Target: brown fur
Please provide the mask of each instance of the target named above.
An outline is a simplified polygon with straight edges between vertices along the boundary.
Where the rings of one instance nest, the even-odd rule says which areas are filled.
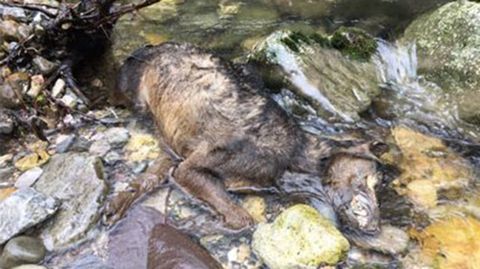
[[[131,56],[122,68],[118,88],[117,99],[126,103],[137,100],[135,105],[149,109],[154,118],[164,143],[185,160],[178,165],[173,175],[178,185],[187,192],[212,206],[219,213],[223,216],[227,225],[232,228],[239,229],[249,225],[252,221],[248,213],[230,200],[225,188],[245,184],[258,187],[269,187],[288,170],[298,172],[319,174],[325,172],[325,167],[336,153],[347,151],[360,154],[368,153],[369,149],[343,147],[334,141],[318,138],[301,130],[295,121],[270,98],[262,93],[230,64],[193,46],[185,44],[166,43],[161,45],[141,49]]]

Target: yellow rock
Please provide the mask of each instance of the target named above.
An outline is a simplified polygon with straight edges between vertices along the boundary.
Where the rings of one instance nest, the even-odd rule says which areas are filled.
[[[149,134],[132,133],[130,139],[125,148],[127,152],[128,160],[133,161],[152,160],[157,158],[160,152],[159,145],[157,139],[153,136]]]
[[[243,200],[242,205],[242,207],[251,215],[254,220],[258,223],[266,222],[265,212],[266,210],[266,205],[265,201],[262,197],[256,196],[248,196]]]
[[[30,169],[36,167],[40,166],[44,164],[48,161],[50,157],[46,151],[45,150],[41,150],[37,152],[30,154],[20,159],[16,162],[15,163],[15,167],[21,171],[25,171]]]
[[[432,224],[422,231],[412,235],[421,243],[421,260],[434,268],[441,269],[473,269],[480,268],[480,221],[470,217],[464,218],[460,217],[456,217],[437,222]]]
[[[431,208],[436,206],[437,202],[437,190],[431,181],[425,180],[417,180],[410,182],[407,186],[407,195],[411,198],[413,202],[425,208]]]
[[[397,146],[399,147],[401,155],[397,164],[402,172],[400,176],[395,182],[398,193],[406,193],[413,201],[418,203],[422,206],[434,206],[434,200],[437,195],[432,193],[434,188],[436,191],[453,189],[464,190],[472,179],[473,175],[472,169],[468,162],[444,145],[440,139],[428,136],[404,127],[399,126],[392,129],[392,136]],[[404,186],[407,186],[407,190],[403,190]]]
[[[16,191],[16,188],[2,188],[4,189],[0,189],[0,201],[4,200],[5,199],[11,195],[12,193]]]

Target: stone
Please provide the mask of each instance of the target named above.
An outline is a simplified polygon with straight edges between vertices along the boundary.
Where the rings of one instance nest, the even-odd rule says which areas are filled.
[[[120,147],[127,143],[130,137],[129,132],[127,129],[119,127],[109,128],[105,133],[105,137],[112,147]]]
[[[32,98],[36,98],[40,93],[44,85],[45,81],[43,76],[41,75],[36,75],[31,77],[31,81],[29,91],[28,89],[27,95],[31,97]]]
[[[278,216],[272,224],[259,224],[253,235],[253,240],[252,245],[255,252],[271,269],[304,268],[316,268],[321,265],[334,265],[345,258],[350,246],[347,240],[335,227],[332,223],[323,217],[313,208],[309,206],[300,204],[291,207],[287,209]]]
[[[402,253],[406,251],[408,247],[409,239],[409,235],[404,231],[400,229],[390,225],[385,225],[381,227],[380,234],[375,236],[361,235],[349,235],[348,238],[352,243],[361,248],[364,249],[374,250],[381,253],[393,255],[397,255]]]
[[[110,165],[113,165],[122,160],[122,156],[117,152],[113,151],[109,151],[104,157],[105,162]]]
[[[66,84],[64,80],[62,79],[57,79],[57,80],[52,88],[52,97],[57,98],[58,98],[65,92],[65,88]]]
[[[35,167],[31,169],[26,171],[17,179],[15,183],[15,187],[19,189],[23,188],[27,188],[30,187],[39,179],[43,172],[43,169],[42,169],[38,167]]]
[[[14,123],[12,119],[8,116],[5,114],[0,112],[0,135],[8,135],[12,133],[14,129]]]
[[[13,167],[8,167],[4,168],[0,168],[0,188],[10,187],[13,185],[12,180],[13,175],[15,172],[15,168]]]
[[[23,157],[15,162],[15,167],[21,171],[26,171],[35,167],[37,167],[41,166],[46,163],[50,159],[50,155],[44,150],[39,150],[38,152],[32,153],[24,157]]]
[[[433,12],[423,15],[412,22],[405,31],[402,43],[415,42],[417,47],[419,72],[425,75],[427,79],[435,82],[441,86],[444,91],[451,94],[451,102],[459,107],[459,116],[466,121],[476,124],[480,124],[480,113],[476,106],[480,100],[480,59],[480,7],[480,3],[473,1],[453,1],[442,6]]]
[[[36,56],[33,60],[33,63],[43,75],[47,75],[54,71],[54,70],[57,66],[56,64],[40,56]]]
[[[247,211],[257,223],[259,223],[266,222],[266,218],[265,216],[266,212],[266,208],[267,206],[265,201],[262,197],[256,196],[247,196],[242,202],[242,207],[246,209]]]
[[[473,180],[473,169],[468,162],[452,150],[445,146],[440,139],[420,133],[403,126],[398,126],[392,129],[392,138],[399,151],[392,156],[395,165],[400,169],[401,173],[399,177],[393,181],[393,185],[398,194],[407,195],[414,204],[420,209],[427,209],[435,206],[437,202],[438,193],[442,191],[457,191],[462,193]]]
[[[39,180],[35,183],[34,188],[43,193],[51,196],[62,201],[62,205],[58,213],[45,226],[41,231],[41,236],[48,250],[59,250],[68,247],[77,242],[80,242],[84,237],[93,227],[100,217],[101,211],[107,190],[107,186],[104,180],[104,173],[101,160],[97,157],[93,157],[85,153],[67,153],[63,154],[56,154],[44,168],[44,172]]]
[[[41,240],[34,238],[26,236],[20,236],[12,239],[8,241],[4,248],[3,252],[0,258],[0,268],[9,268],[24,264],[35,264],[41,262],[44,258],[46,254],[46,250]]]
[[[209,255],[207,251],[195,243],[187,236],[182,234],[173,228],[165,224],[163,215],[154,209],[137,206],[130,211],[124,219],[119,222],[109,234],[108,247],[108,253],[106,259],[106,265],[110,268],[153,268],[162,269],[179,268],[218,269],[222,267]]]
[[[2,168],[7,166],[12,160],[13,159],[13,155],[11,154],[4,154],[6,155],[1,155],[0,158],[0,167],[2,167]]]
[[[73,135],[61,135],[57,137],[56,142],[55,148],[57,153],[63,153],[67,152],[74,143],[76,138],[76,136],[72,134]]]
[[[480,236],[480,221],[471,217],[454,217],[442,220],[433,223],[421,231],[412,231],[412,236],[420,242],[421,250],[419,254],[421,260],[428,266],[441,269],[456,268],[476,268],[480,263],[480,248],[478,239]]]
[[[360,119],[359,114],[365,111],[369,108],[373,98],[380,94],[379,83],[376,73],[376,68],[373,61],[351,59],[351,50],[347,55],[332,47],[330,39],[319,34],[306,35],[298,32],[280,31],[272,34],[255,47],[254,51],[249,57],[251,62],[257,64],[263,72],[268,86],[272,88],[281,88],[285,87],[293,90],[299,95],[308,101],[311,106],[315,108],[318,116],[328,119],[333,117],[352,122]]]
[[[4,200],[13,194],[17,189],[15,188],[8,187],[6,188],[0,188],[0,203],[3,199]]]
[[[7,20],[1,20],[0,23],[0,36],[1,36],[8,42],[21,40],[21,37],[18,31],[20,24],[13,20]]]
[[[28,265],[23,265],[12,268],[13,269],[48,269],[48,268],[43,266],[30,264],[26,264]]]
[[[101,157],[105,156],[112,148],[109,142],[105,139],[101,139],[93,142],[89,149],[89,153],[93,155],[95,155]]]
[[[66,93],[61,99],[61,100],[66,106],[71,108],[75,108],[79,102],[78,98],[72,93]]]
[[[159,144],[157,139],[152,135],[148,134],[136,133],[132,133],[131,137],[127,144],[125,148],[127,155],[127,159],[132,162],[136,162],[146,160],[154,160],[159,156],[160,150]]]
[[[15,235],[19,234],[32,227],[44,221],[53,215],[58,210],[59,206],[56,200],[51,197],[36,191],[31,188],[26,188],[17,191],[4,200],[0,202],[0,245],[4,243]]]

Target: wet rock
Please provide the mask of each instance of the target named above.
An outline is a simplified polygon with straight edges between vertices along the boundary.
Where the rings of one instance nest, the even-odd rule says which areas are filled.
[[[101,140],[94,141],[90,147],[89,152],[90,154],[95,155],[102,157],[110,151],[112,147],[106,139],[99,139]]]
[[[421,209],[431,208],[437,204],[438,193],[445,191],[457,191],[462,193],[473,179],[473,172],[471,167],[467,161],[445,146],[440,139],[428,136],[401,126],[392,129],[392,137],[400,152],[393,155],[393,160],[402,173],[393,183],[393,185],[398,193],[409,197],[411,201]]]
[[[105,162],[110,165],[113,165],[122,160],[122,156],[118,153],[114,151],[111,151],[105,155],[104,158]]]
[[[12,119],[8,116],[5,114],[0,112],[0,135],[8,135],[12,133],[14,129],[14,123]]]
[[[128,160],[133,162],[147,160],[153,160],[157,158],[159,154],[160,150],[159,146],[158,141],[153,135],[147,134],[136,133],[132,133],[131,137],[127,144],[125,148],[127,155]]]
[[[242,202],[242,207],[246,209],[247,211],[257,223],[266,222],[266,218],[265,216],[266,212],[266,208],[267,206],[265,201],[262,197],[256,196],[247,196]]]
[[[43,75],[47,75],[54,71],[57,65],[54,63],[40,56],[36,56],[33,60],[33,63]]]
[[[1,20],[0,23],[0,36],[1,36],[8,42],[13,41],[17,41],[21,40],[21,37],[18,31],[20,24],[13,20]]]
[[[72,93],[66,93],[61,99],[61,100],[66,106],[71,108],[75,108],[79,102],[78,98]]]
[[[40,93],[41,92],[45,82],[44,77],[41,75],[36,75],[31,77],[31,82],[30,87],[27,93],[27,95],[31,97],[32,98],[36,98]]]
[[[354,59],[369,60],[376,51],[377,49],[377,44],[373,37],[369,35],[365,32],[359,29],[346,27],[341,27],[335,31],[331,38],[330,42],[333,47],[338,50]]]
[[[30,187],[39,179],[43,172],[43,169],[39,168],[40,167],[35,167],[25,172],[16,180],[15,185],[16,188],[25,188]]]
[[[396,255],[400,254],[406,250],[408,246],[409,241],[409,237],[407,233],[400,229],[390,225],[386,225],[381,227],[381,231],[379,235],[375,236],[357,235],[348,235],[349,240],[353,242],[357,246],[364,249],[374,250],[378,252],[387,254]]]
[[[38,167],[46,163],[50,158],[49,154],[44,150],[38,150],[37,152],[33,153],[30,154],[24,157],[23,157],[15,162],[15,167],[21,171],[26,171],[33,168]]]
[[[352,246],[348,254],[347,262],[348,268],[402,268],[398,263],[393,260],[390,256],[361,249]]]
[[[336,1],[326,0],[267,0],[271,3],[284,15],[291,15],[300,16],[303,18],[319,18],[324,16],[328,14],[331,9],[334,5]]]
[[[12,239],[8,241],[4,248],[3,252],[0,258],[0,268],[11,268],[19,265],[26,264],[35,264],[41,262],[44,258],[46,254],[46,250],[41,240],[34,238],[26,236],[20,236]]]
[[[30,264],[26,264],[28,265],[23,265],[12,268],[13,269],[48,269],[48,268],[43,266]]]
[[[189,238],[168,225],[163,224],[164,218],[157,210],[141,207],[136,207],[120,222],[115,227],[110,233],[108,245],[108,254],[106,260],[107,267],[116,268],[152,268],[164,269],[176,268],[209,269],[222,268],[208,253],[208,252],[195,243]]]
[[[36,191],[30,188],[26,188],[17,191],[7,198],[0,202],[0,245],[4,243],[11,238],[29,228],[42,222],[54,214],[58,208],[58,203],[52,198]]]
[[[452,93],[460,111],[460,117],[469,122],[479,124],[480,114],[476,106],[480,100],[480,49],[480,3],[473,1],[454,1],[443,6],[431,13],[418,18],[406,29],[403,40],[405,42],[415,42],[418,50],[419,72],[425,74],[428,79],[437,83],[446,91]]]
[[[74,135],[60,135],[56,140],[56,146],[55,144],[56,152],[59,153],[63,153],[67,152],[74,143],[76,138],[76,136]]]
[[[255,62],[260,63],[264,70],[268,70],[268,74],[265,75],[270,87],[277,88],[286,84],[288,88],[293,88],[297,94],[307,99],[312,106],[316,109],[318,114],[324,118],[336,117],[348,121],[354,121],[359,119],[359,113],[368,109],[373,98],[380,93],[375,65],[370,61],[352,59],[349,55],[356,54],[350,51],[344,55],[341,51],[333,48],[329,38],[317,34],[307,35],[298,32],[280,31],[271,35],[256,47],[253,54],[250,58]],[[364,53],[357,52],[356,55],[364,55]],[[344,48],[350,48],[346,44]]]
[[[130,137],[129,132],[127,129],[118,127],[108,129],[105,133],[105,137],[112,147],[120,147],[127,143]]]
[[[272,224],[260,224],[253,235],[253,241],[252,245],[255,252],[271,269],[291,268],[314,268],[324,264],[334,265],[344,258],[349,248],[349,243],[335,227],[332,223],[321,216],[314,208],[304,205],[297,205],[287,209],[278,216]]]
[[[454,268],[476,268],[480,262],[480,248],[478,239],[480,236],[480,221],[470,217],[465,218],[459,217],[453,217],[453,218],[442,220],[434,223],[427,227],[423,231],[417,232],[412,232],[413,237],[420,241],[421,249],[421,253],[413,253],[420,255],[419,259],[427,266],[441,269]]]
[[[52,88],[52,97],[57,98],[58,98],[64,93],[66,84],[64,80],[62,79],[58,79],[55,83],[53,87]]]
[[[100,159],[96,157],[92,157],[84,153],[67,153],[54,155],[50,161],[44,168],[44,173],[34,186],[38,191],[56,198],[62,201],[62,205],[59,211],[53,219],[42,229],[41,235],[48,250],[59,250],[81,240],[97,221],[100,216],[100,211],[107,191],[107,187],[104,181],[104,175],[102,163]]]

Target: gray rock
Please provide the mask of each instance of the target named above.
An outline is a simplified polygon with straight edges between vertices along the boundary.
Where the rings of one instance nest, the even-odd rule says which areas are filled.
[[[77,137],[74,142],[70,149],[71,151],[80,152],[86,152],[88,151],[92,144],[93,143],[83,137]]]
[[[13,269],[48,269],[48,268],[43,266],[30,264],[25,264],[27,265],[23,265],[12,268]]]
[[[56,152],[59,153],[64,153],[68,151],[70,147],[74,144],[76,136],[74,135],[60,135],[56,140]]]
[[[0,115],[0,135],[7,135],[12,133],[14,129],[14,123],[12,119],[8,117],[2,117],[1,113]]]
[[[18,19],[23,20],[27,19],[27,17],[24,9],[20,8],[10,7],[0,5],[0,15],[1,13],[3,17],[13,17]]]
[[[452,104],[459,107],[459,115],[463,120],[476,124],[480,124],[480,110],[477,109],[480,96],[480,3],[473,1],[455,1],[446,4],[438,9],[415,20],[406,30],[402,42],[415,42],[417,46],[419,70],[426,78],[439,84],[445,92],[452,94]]]
[[[64,80],[62,79],[58,79],[55,83],[53,87],[52,88],[52,97],[56,98],[60,97],[60,95],[64,93],[65,88],[66,84]]]
[[[21,188],[25,188],[30,187],[39,179],[43,172],[43,169],[39,167],[36,167],[29,170],[28,170],[21,175],[20,176],[15,183],[15,187],[19,189]]]
[[[110,144],[114,147],[119,147],[123,146],[126,142],[128,142],[129,137],[130,137],[128,129],[117,127],[113,128],[109,128],[105,133],[106,138]]]
[[[359,119],[359,114],[369,108],[373,98],[379,95],[380,91],[378,84],[379,82],[376,73],[376,67],[372,61],[356,60],[349,56],[342,54],[339,50],[331,48],[326,38],[319,35],[308,36],[288,31],[280,31],[272,34],[256,47],[250,58],[254,61],[260,63],[268,73],[266,81],[274,86],[282,85],[292,89],[299,95],[308,100],[311,105],[316,109],[319,116],[329,119],[333,116],[346,121],[355,121]]]
[[[122,160],[122,156],[118,153],[114,151],[110,151],[110,152],[106,154],[104,158],[105,162],[109,165],[113,165]]]
[[[26,188],[17,191],[0,203],[0,245],[4,243],[14,236],[28,229],[29,228],[42,222],[54,214],[58,210],[59,206],[55,199],[38,192],[30,188]]]
[[[39,191],[63,201],[61,208],[54,218],[53,217],[41,231],[41,235],[48,250],[58,250],[70,246],[72,243],[79,242],[99,219],[102,205],[107,191],[107,187],[104,181],[104,175],[102,163],[100,159],[96,157],[92,157],[85,153],[69,153],[54,155],[46,166],[44,166],[44,173],[34,186]]]
[[[40,262],[45,258],[46,250],[41,240],[34,238],[26,236],[20,236],[12,239],[5,245],[3,252],[0,258],[0,268],[9,268],[17,266],[24,264],[35,264]]]
[[[3,168],[0,168],[0,188],[7,187],[9,187],[13,185],[11,182],[11,178],[13,175],[15,171],[15,168],[13,167],[7,167]]]
[[[106,155],[112,148],[109,142],[105,139],[102,139],[94,141],[90,147],[89,152],[90,154],[102,157]]]
[[[40,56],[36,56],[33,60],[34,65],[35,65],[42,74],[47,75],[51,73],[55,69],[57,65],[54,63]]]

